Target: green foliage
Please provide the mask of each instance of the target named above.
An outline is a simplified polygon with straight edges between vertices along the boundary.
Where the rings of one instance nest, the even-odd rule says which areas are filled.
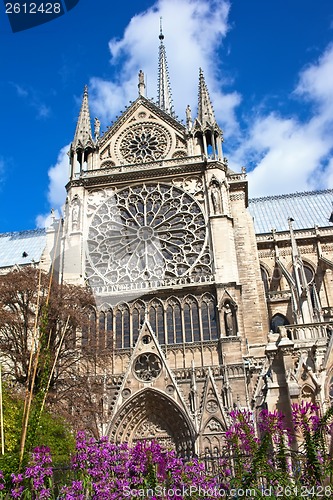
[[[39,428],[36,434],[38,443],[48,447],[50,449],[53,459],[54,466],[68,464],[70,460],[70,456],[75,452],[75,439],[67,423],[60,417],[50,413],[44,412],[41,417],[39,424]]]
[[[24,404],[23,399],[16,395],[11,393],[10,388],[4,386],[3,391],[4,436],[5,442],[5,452],[4,456],[0,456],[0,469],[4,471],[5,475],[18,470],[19,466],[19,456],[23,409]],[[69,463],[70,457],[75,449],[75,440],[72,434],[69,425],[59,416],[44,410],[38,422],[38,427],[34,429],[34,439],[41,445],[49,447],[51,451],[55,465],[65,465]],[[36,408],[32,406],[32,414],[39,411],[40,407]],[[27,451],[26,460],[30,454]]]

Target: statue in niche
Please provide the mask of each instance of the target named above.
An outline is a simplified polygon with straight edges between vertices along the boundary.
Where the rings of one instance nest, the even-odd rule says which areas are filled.
[[[96,117],[94,120],[94,130],[95,140],[97,140],[99,138],[100,134],[100,120]]]
[[[74,230],[79,229],[80,225],[80,204],[78,198],[75,198],[73,202],[72,215],[72,229]]]
[[[237,335],[236,327],[236,323],[235,308],[228,302],[226,302],[224,306],[224,319],[226,336],[233,336]]]
[[[214,214],[221,214],[222,212],[222,203],[220,187],[218,181],[214,180],[211,183],[210,189],[211,193],[211,198]]]

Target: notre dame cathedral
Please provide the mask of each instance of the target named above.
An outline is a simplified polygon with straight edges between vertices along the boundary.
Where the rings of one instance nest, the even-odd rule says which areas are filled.
[[[70,174],[67,185],[67,198],[62,221],[55,221],[49,229],[0,235],[0,264],[3,272],[15,263],[28,264],[22,253],[30,243],[29,258],[46,266],[60,227],[60,241],[56,260],[59,280],[92,288],[97,306],[90,311],[90,327],[83,330],[79,350],[94,341],[97,349],[110,350],[109,361],[102,372],[91,376],[103,378],[105,414],[100,430],[112,440],[132,442],[144,438],[154,438],[175,448],[180,454],[215,453],[221,450],[230,410],[237,407],[257,411],[261,408],[278,409],[289,415],[292,403],[304,400],[316,402],[325,410],[333,398],[332,322],[333,318],[333,229],[330,223],[333,190],[248,199],[248,183],[245,169],[233,172],[222,152],[223,134],[216,120],[203,72],[199,73],[198,109],[196,115],[187,107],[185,124],[174,116],[163,38],[160,34],[158,96],[156,102],[146,97],[144,73],[139,73],[137,98],[103,134],[97,117],[92,130],[87,87],[84,93],[75,133],[69,152]]]

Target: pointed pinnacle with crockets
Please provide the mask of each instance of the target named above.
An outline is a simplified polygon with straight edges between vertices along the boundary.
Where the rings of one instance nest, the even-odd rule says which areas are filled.
[[[213,108],[210,98],[208,90],[204,77],[202,69],[200,67],[199,74],[199,81],[198,104],[198,115],[197,119],[203,128],[207,128],[216,127],[217,125]]]
[[[162,29],[162,18],[160,18],[160,33],[159,37],[160,41],[159,52],[159,65],[158,88],[158,104],[161,109],[166,112],[172,115],[174,114],[169,76],[166,57],[166,52],[164,42],[163,44],[164,37]]]
[[[90,115],[88,99],[88,88],[85,84],[81,107],[77,123],[74,139],[72,144],[74,149],[79,148],[85,149],[88,144],[93,144],[92,135]]]

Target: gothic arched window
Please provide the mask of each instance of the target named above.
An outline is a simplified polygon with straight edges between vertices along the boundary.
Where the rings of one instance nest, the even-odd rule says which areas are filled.
[[[96,321],[96,311],[93,309],[89,309],[86,314],[86,318],[82,327],[82,331],[81,342],[82,348],[92,347],[96,349],[96,326],[97,328]]]
[[[115,323],[116,345],[117,348],[121,348],[123,345],[123,337],[122,318],[122,312],[119,310],[118,309],[115,315]]]
[[[89,317],[89,333],[88,335],[89,339],[89,345],[96,348],[97,342],[96,321],[96,311],[94,310],[90,312]]]
[[[145,303],[140,300],[138,300],[134,305],[132,309],[132,320],[133,342],[133,346],[138,338],[139,332],[144,322],[145,318]]]
[[[113,348],[113,314],[112,310],[108,310],[106,316],[106,344],[108,348]]]
[[[124,343],[123,347],[130,347],[130,315],[128,307],[127,306],[123,308],[123,326],[124,334],[123,332]]]
[[[181,311],[180,304],[175,300],[171,300],[167,307],[167,335],[168,343],[172,344],[173,343],[177,342],[181,343],[183,340],[182,332]]]
[[[105,347],[105,332],[106,328],[105,321],[106,320],[105,313],[102,311],[100,311],[99,314],[99,322],[98,341],[98,346],[99,350],[103,350]]]
[[[190,304],[186,303],[183,308],[184,312],[184,317],[185,337],[185,341],[188,342],[192,342],[193,340],[193,334],[191,322],[191,313]]]
[[[161,344],[165,344],[165,340],[164,315],[163,305],[158,301],[153,301],[150,306],[149,311],[149,321],[151,325],[154,332],[158,338],[158,339]]]
[[[81,342],[82,348],[83,348],[87,347],[88,343],[89,328],[88,325],[88,314],[86,320],[84,323],[82,327]]]
[[[268,274],[266,270],[263,266],[260,266],[261,276],[261,278],[263,282],[265,293],[267,295],[268,295],[269,289],[269,278]]]
[[[196,300],[192,297],[188,297],[183,307],[184,313],[185,342],[189,342],[196,341],[200,341],[200,335],[199,316],[198,305]]]
[[[116,322],[115,328],[116,342],[116,348],[130,347],[130,316],[128,306],[123,304],[118,307],[115,316]]]
[[[274,333],[278,333],[279,330],[277,329],[281,326],[284,326],[289,324],[289,322],[285,316],[279,313],[277,313],[272,317],[271,322],[270,328]]]
[[[315,274],[313,270],[309,265],[305,264],[303,266],[306,279],[307,283],[309,285],[313,283]]]
[[[272,276],[270,283],[270,290],[273,291],[281,291],[282,287],[281,285],[282,277],[282,273],[277,264],[274,268]]]
[[[201,308],[203,340],[213,340],[218,338],[218,334],[216,314],[216,310],[215,301],[212,296],[208,295],[203,297]]]

